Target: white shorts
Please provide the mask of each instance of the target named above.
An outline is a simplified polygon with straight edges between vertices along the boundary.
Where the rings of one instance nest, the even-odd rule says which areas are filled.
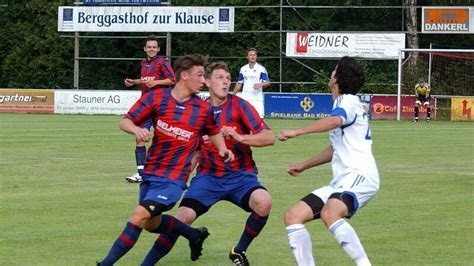
[[[378,193],[379,189],[379,179],[367,178],[359,174],[351,172],[337,178],[335,182],[331,182],[331,184],[317,189],[311,193],[317,196],[326,204],[328,199],[332,194],[337,193],[348,194],[354,197],[354,208],[353,212],[360,208],[364,206]]]
[[[249,102],[256,110],[259,114],[261,118],[264,118],[264,103],[263,99],[256,99],[253,97],[249,97],[248,95],[242,94],[241,93],[240,97],[245,100]]]

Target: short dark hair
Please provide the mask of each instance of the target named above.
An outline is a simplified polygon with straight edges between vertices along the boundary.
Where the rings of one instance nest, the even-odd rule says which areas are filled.
[[[153,35],[149,35],[145,40],[143,44],[144,47],[146,47],[147,42],[150,41],[155,41],[157,42],[157,46],[160,47],[160,42],[157,36]]]
[[[365,76],[363,67],[353,58],[347,56],[343,56],[338,62],[336,70],[335,77],[339,86],[339,92],[342,94],[353,94],[353,95],[357,94],[364,84],[365,80]]]
[[[248,48],[247,50],[247,54],[252,51],[254,51],[257,55],[258,53],[258,52],[256,48],[250,47],[252,48]]]
[[[217,61],[219,62],[214,62],[209,65],[206,69],[205,77],[209,79],[213,72],[214,71],[220,69],[224,70],[230,73],[229,67],[228,66],[225,62],[221,61]]]
[[[189,54],[191,55],[186,55],[182,56],[175,60],[173,67],[175,73],[176,81],[179,81],[181,77],[181,73],[184,71],[189,71],[192,67],[197,66],[203,66],[205,65],[207,61],[207,57],[199,54]]]

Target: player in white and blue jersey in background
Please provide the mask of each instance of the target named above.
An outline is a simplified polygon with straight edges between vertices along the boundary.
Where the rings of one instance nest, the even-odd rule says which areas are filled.
[[[329,131],[331,144],[319,153],[305,161],[288,165],[288,174],[295,176],[307,169],[330,162],[332,166],[333,176],[329,184],[313,191],[287,210],[284,219],[291,249],[299,266],[316,265],[312,253],[312,244],[310,236],[304,224],[315,219],[321,219],[343,249],[354,261],[358,266],[371,264],[355,230],[346,220],[355,214],[358,209],[366,205],[379,191],[379,176],[376,164],[371,149],[372,140],[368,120],[368,116],[357,95],[365,80],[363,68],[357,61],[349,57],[342,57],[332,73],[329,85],[334,101],[331,116],[318,120],[298,129],[282,129],[278,137],[282,141],[308,133]]]
[[[264,101],[263,88],[270,86],[270,81],[268,73],[265,67],[257,62],[257,50],[254,48],[249,48],[247,51],[247,56],[248,64],[241,67],[236,85],[235,85],[233,93],[236,94],[242,89],[240,97],[246,100],[256,109],[262,119],[264,116]]]

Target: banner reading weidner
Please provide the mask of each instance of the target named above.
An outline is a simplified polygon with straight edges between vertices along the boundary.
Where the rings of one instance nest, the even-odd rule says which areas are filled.
[[[361,58],[382,59],[398,59],[398,50],[405,47],[405,34],[390,34],[356,33],[321,33],[301,32],[299,33],[287,33],[286,46],[286,55],[290,57],[325,58],[339,58],[344,56],[348,56]]]
[[[187,7],[183,6],[177,7],[131,6],[60,6],[58,14],[58,31],[63,32],[173,32],[234,32],[234,7]]]

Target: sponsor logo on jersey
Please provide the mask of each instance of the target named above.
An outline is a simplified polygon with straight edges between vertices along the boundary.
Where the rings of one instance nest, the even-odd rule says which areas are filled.
[[[171,125],[165,122],[160,119],[156,122],[156,129],[164,134],[179,140],[188,141],[190,140],[194,133],[176,126]]]

